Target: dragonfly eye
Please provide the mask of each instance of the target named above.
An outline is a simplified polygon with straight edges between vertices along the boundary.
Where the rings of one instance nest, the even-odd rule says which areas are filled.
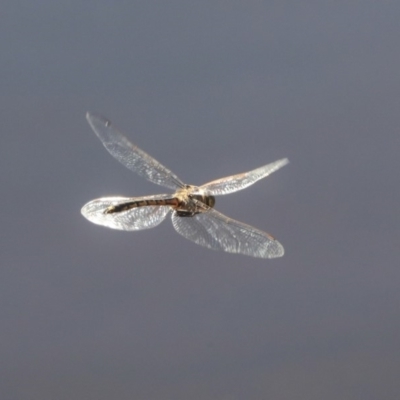
[[[216,201],[214,196],[205,196],[205,202],[209,207],[213,208],[215,204]]]

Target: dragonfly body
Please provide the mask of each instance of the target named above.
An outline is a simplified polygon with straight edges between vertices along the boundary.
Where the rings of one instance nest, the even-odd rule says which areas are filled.
[[[211,196],[196,194],[192,194],[191,192],[198,189],[197,187],[189,185],[185,185],[185,187],[177,191],[171,198],[153,199],[149,199],[148,197],[134,198],[124,203],[109,206],[104,211],[105,214],[111,214],[130,210],[130,209],[139,207],[160,206],[168,206],[177,211],[177,215],[181,217],[191,217],[199,213],[204,211],[203,207],[199,206],[199,201],[209,207],[213,207],[215,203],[215,197]]]
[[[164,194],[151,196],[127,198],[121,197],[106,197],[93,200],[83,206],[81,211],[84,216],[93,223],[121,230],[139,230],[151,228],[162,222],[168,213],[172,211],[172,222],[176,231],[186,238],[200,245],[213,249],[263,258],[281,257],[284,253],[283,247],[272,235],[225,216],[214,209],[216,195],[224,195],[244,189],[270,174],[288,163],[288,159],[282,159],[248,172],[235,175],[213,181],[199,187],[185,184],[173,173],[149,155],[130,142],[107,120],[102,117],[87,113],[87,119],[92,128],[110,154],[128,168],[152,182],[175,190],[174,194]]]

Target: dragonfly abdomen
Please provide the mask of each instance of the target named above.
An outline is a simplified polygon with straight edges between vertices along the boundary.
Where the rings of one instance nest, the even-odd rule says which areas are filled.
[[[138,200],[134,200],[107,207],[104,211],[105,214],[109,214],[116,213],[129,210],[133,208],[143,207],[150,206],[169,206],[176,207],[178,204],[178,199],[174,198],[169,199],[150,199],[148,200],[144,199]]]

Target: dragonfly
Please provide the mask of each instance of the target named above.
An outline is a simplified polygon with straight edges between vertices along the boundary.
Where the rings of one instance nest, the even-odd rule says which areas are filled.
[[[81,210],[82,215],[93,223],[117,230],[133,231],[151,228],[159,225],[170,212],[173,226],[181,236],[197,244],[211,249],[261,258],[272,258],[284,256],[284,248],[272,235],[226,216],[215,210],[215,196],[224,195],[244,189],[289,163],[288,159],[284,158],[250,171],[215,180],[200,186],[189,185],[182,182],[180,178],[149,155],[128,140],[110,121],[99,115],[87,113],[86,117],[91,127],[108,152],[123,165],[140,176],[156,184],[174,190],[174,194],[164,194],[140,197],[104,197],[93,200],[84,205]]]

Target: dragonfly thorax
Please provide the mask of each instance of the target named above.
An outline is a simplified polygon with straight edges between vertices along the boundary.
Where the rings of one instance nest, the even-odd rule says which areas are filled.
[[[189,196],[205,204],[209,207],[214,207],[216,201],[214,196],[208,195],[193,195]]]
[[[200,202],[205,205],[212,208],[215,204],[215,197],[210,195],[202,194],[197,194],[201,192],[198,187],[189,185],[185,185],[185,187],[177,191],[176,195],[179,200],[179,204],[176,210],[178,216],[185,217],[191,217],[201,212],[205,212],[205,208],[201,206],[198,202]],[[196,194],[192,194],[195,190]]]

